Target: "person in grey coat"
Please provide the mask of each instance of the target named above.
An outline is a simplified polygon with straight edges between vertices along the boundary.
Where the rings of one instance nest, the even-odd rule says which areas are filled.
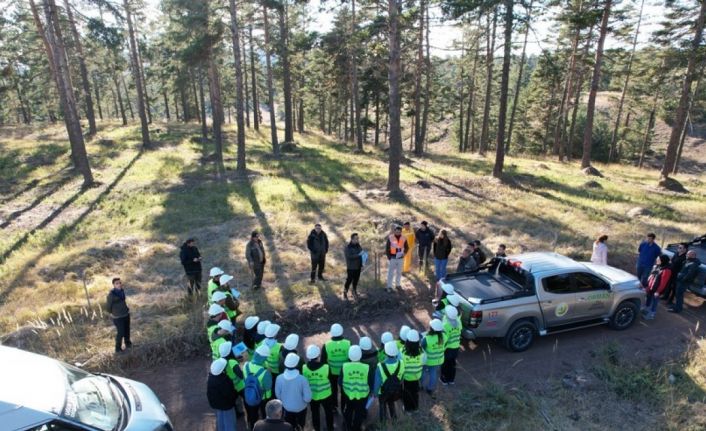
[[[347,301],[349,288],[352,286],[353,296],[358,299],[357,288],[362,268],[362,248],[359,242],[359,238],[357,233],[353,233],[351,236],[350,241],[345,248],[344,253],[346,261],[347,277],[344,286],[344,297]]]
[[[259,232],[253,231],[251,234],[251,240],[247,243],[245,253],[248,265],[253,275],[253,289],[260,289],[264,272],[264,268],[266,261],[266,256],[263,244],[260,238]]]

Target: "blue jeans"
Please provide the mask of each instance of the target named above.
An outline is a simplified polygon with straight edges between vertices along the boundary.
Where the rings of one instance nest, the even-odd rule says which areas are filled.
[[[445,277],[447,273],[447,267],[448,259],[439,259],[435,258],[434,260],[435,268],[435,276],[437,281],[438,281]]]
[[[216,419],[217,431],[236,431],[236,417],[234,408],[227,410],[215,410],[216,414]]]
[[[438,373],[440,366],[423,366],[423,373],[421,381],[423,388],[428,391],[432,391],[436,389],[438,377]]]
[[[687,284],[683,283],[677,283],[676,292],[675,298],[676,298],[675,304],[673,308],[675,312],[681,312],[683,308],[683,303],[684,295],[687,289]]]
[[[652,268],[651,266],[646,266],[638,265],[637,268],[637,273],[636,275],[638,279],[643,286],[646,286],[649,275]]]
[[[655,297],[654,294],[652,294],[648,293],[646,298],[645,309],[649,314],[648,314],[652,319],[656,313],[657,308],[659,301],[659,297]]]

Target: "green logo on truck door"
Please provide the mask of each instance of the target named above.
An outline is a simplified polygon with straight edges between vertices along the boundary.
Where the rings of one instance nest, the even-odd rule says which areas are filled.
[[[569,307],[567,303],[562,303],[558,304],[555,310],[555,314],[557,317],[561,317],[567,314],[569,310]]]

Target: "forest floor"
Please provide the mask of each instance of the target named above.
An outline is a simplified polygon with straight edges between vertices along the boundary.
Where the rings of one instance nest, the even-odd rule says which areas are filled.
[[[690,193],[672,193],[656,188],[658,171],[597,164],[604,178],[583,177],[576,163],[511,157],[506,162],[506,181],[491,179],[492,157],[446,152],[441,142],[424,158],[406,158],[401,171],[403,194],[391,196],[385,191],[387,169],[386,152],[367,146],[365,154],[355,154],[352,147],[315,133],[297,135],[298,146],[278,160],[271,157],[267,142],[268,130],[248,131],[248,179],[234,178],[234,132],[227,127],[227,181],[216,180],[210,143],[200,141],[197,124],[153,124],[154,150],[140,151],[138,128],[104,124],[88,146],[97,186],[86,190],[68,168],[68,147],[62,127],[0,129],[0,329],[4,342],[95,368],[137,376],[153,385],[183,429],[198,429],[197,423],[212,424],[203,393],[204,358],[203,303],[187,301],[177,248],[186,237],[197,237],[206,269],[216,264],[235,276],[243,295],[242,311],[281,321],[285,328],[314,338],[329,326],[333,315],[355,333],[367,332],[377,340],[382,329],[393,329],[406,320],[421,328],[427,323],[431,279],[416,269],[405,278],[402,291],[389,296],[380,292],[369,267],[361,280],[362,301],[350,304],[341,298],[344,245],[351,232],[359,232],[364,248],[381,251],[384,235],[392,222],[426,220],[435,228],[447,228],[456,252],[470,239],[481,239],[489,252],[504,242],[512,254],[527,250],[553,250],[581,260],[589,258],[593,237],[608,233],[611,264],[631,270],[637,244],[646,231],[657,231],[659,242],[681,241],[706,232],[706,175],[701,169],[678,176]],[[704,357],[697,338],[705,311],[697,298],[689,297],[690,312],[681,317],[660,313],[656,320],[618,334],[601,327],[542,339],[530,352],[509,355],[493,343],[471,344],[463,355],[459,383],[447,394],[425,402],[434,415],[423,415],[426,429],[586,429],[610,428],[698,429],[704,426]],[[131,354],[115,359],[111,353],[113,328],[98,306],[108,292],[110,278],[117,275],[125,280],[133,317],[133,338],[139,347]],[[305,238],[315,222],[321,222],[332,243],[327,265],[328,282],[309,286]],[[260,229],[269,255],[264,292],[251,292],[243,254],[249,232]],[[158,366],[170,375],[171,384],[160,380],[165,374],[144,372]],[[419,424],[408,420],[398,427],[413,429]]]

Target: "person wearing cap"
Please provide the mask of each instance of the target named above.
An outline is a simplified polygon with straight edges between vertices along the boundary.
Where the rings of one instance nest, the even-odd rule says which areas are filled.
[[[124,339],[126,348],[131,348],[132,344],[130,336],[130,310],[126,303],[126,294],[121,279],[117,277],[112,279],[112,284],[113,288],[109,291],[106,301],[106,309],[110,315],[116,328],[115,347],[115,353],[123,352],[122,345]]]
[[[350,242],[346,246],[344,250],[344,254],[346,261],[347,277],[344,284],[344,299],[348,300],[348,291],[352,285],[354,298],[358,299],[357,288],[363,264],[362,259],[363,250],[359,242],[359,238],[357,233],[353,233],[350,238]]]
[[[242,371],[239,365],[238,361],[233,352],[233,345],[231,341],[222,343],[219,347],[219,357],[227,360],[227,365],[225,369],[227,375],[232,381],[238,395],[243,391],[245,385]]]
[[[394,375],[402,382],[405,372],[404,362],[400,358],[400,354],[395,341],[390,341],[385,344],[384,350],[385,354],[385,360],[378,364],[375,374],[373,394],[379,398],[379,417],[381,422],[385,422],[387,414],[386,410],[389,411],[390,416],[393,420],[397,418],[395,404],[396,399],[387,397],[381,390],[388,378]]]
[[[246,362],[243,367],[243,375],[245,380],[250,376],[257,376],[262,394],[262,401],[259,405],[251,406],[244,402],[246,411],[248,428],[252,429],[261,415],[264,417],[264,411],[266,403],[272,398],[272,393],[273,381],[271,373],[267,369],[265,365],[266,361],[270,354],[270,350],[267,345],[263,344],[256,349],[251,360]]]
[[[312,398],[312,394],[308,380],[302,376],[297,368],[299,365],[300,359],[298,355],[294,353],[289,353],[285,359],[284,363],[285,367],[285,371],[275,379],[275,394],[277,399],[281,400],[285,413],[283,418],[297,430],[303,430],[306,424],[307,407]]]
[[[196,238],[188,238],[182,245],[180,249],[180,260],[185,272],[188,282],[188,295],[191,296],[193,292],[200,293],[202,277],[202,258],[196,244]]]
[[[284,362],[286,358],[289,353],[299,354],[297,350],[300,338],[298,334],[290,334],[285,338],[285,342],[282,344],[282,348],[280,350],[280,370],[284,369]],[[300,362],[297,368],[300,372],[302,371],[303,361]]]
[[[439,298],[431,301],[435,306],[435,314],[441,315],[445,307],[445,306],[449,304],[448,300],[448,296],[455,294],[454,288],[451,284],[440,282],[436,285],[441,287],[441,294]]]
[[[403,406],[405,411],[409,412],[418,410],[419,404],[419,396],[420,382],[422,375],[423,357],[420,342],[420,335],[418,331],[414,330],[410,330],[407,334],[407,339],[401,353],[404,365],[403,386]]]
[[[265,362],[268,369],[272,374],[273,380],[275,380],[280,373],[280,353],[282,346],[276,339],[280,329],[280,325],[272,323],[267,326],[265,330],[265,338],[263,342],[270,350],[270,354]]]
[[[431,252],[433,241],[435,236],[435,232],[430,228],[429,229],[428,224],[426,221],[422,221],[420,227],[416,230],[415,235],[415,239],[418,246],[418,255],[420,268],[424,266],[425,262],[428,263],[428,258]]]
[[[253,275],[253,280],[252,285],[253,289],[257,289],[261,288],[264,271],[264,267],[266,263],[266,253],[262,241],[261,241],[259,232],[253,231],[249,242],[247,243],[245,251],[246,259],[251,272]]]
[[[286,422],[283,418],[284,413],[282,403],[280,400],[274,399],[267,402],[265,408],[266,414],[266,418],[258,421],[252,429],[252,431],[292,431],[293,429],[292,425]]]
[[[243,338],[243,342],[247,348],[249,357],[253,357],[252,356],[256,347],[257,337],[257,326],[259,322],[259,316],[248,316],[245,320],[244,325]]]
[[[212,302],[212,296],[214,291],[218,289],[220,276],[224,274],[223,270],[218,267],[212,267],[209,272],[209,280],[207,286],[207,299],[209,303]]]
[[[306,350],[306,355],[307,363],[303,365],[302,373],[309,383],[312,395],[310,405],[313,427],[315,431],[321,431],[320,418],[320,408],[323,408],[325,417],[326,431],[333,431],[334,427],[333,406],[332,388],[330,380],[330,369],[329,365],[319,360],[321,353],[321,349],[315,345],[309,345]]]
[[[208,339],[211,340],[215,332],[218,328],[218,323],[223,320],[227,320],[227,316],[223,307],[218,304],[211,304],[208,310],[209,318],[206,323],[207,335]]]
[[[229,320],[221,320],[218,324],[218,329],[215,330],[210,340],[210,344],[212,352],[213,359],[217,359],[220,355],[219,354],[219,346],[226,342],[232,341],[235,328]]]
[[[325,267],[325,259],[329,249],[329,242],[326,233],[322,229],[321,224],[317,223],[310,233],[307,239],[307,247],[310,252],[311,262],[311,274],[310,283],[314,285],[317,274],[320,281],[326,281],[323,275]]]
[[[369,337],[365,336],[360,338],[358,344],[361,349],[362,353],[361,362],[369,365],[373,369],[377,366],[378,362],[378,352],[373,345],[372,341]]]
[[[339,377],[343,363],[348,359],[348,352],[351,345],[351,342],[343,337],[343,328],[340,324],[336,323],[331,326],[330,331],[331,339],[324,344],[321,360],[329,365],[330,369],[330,380],[332,389],[333,403],[334,408],[338,409],[341,404],[339,404],[338,393]]]
[[[444,328],[441,320],[437,319],[432,319],[430,323],[430,330],[423,338],[421,344],[426,357],[426,362],[423,367],[422,386],[430,396],[436,388],[439,369],[444,360],[445,342]]]
[[[408,251],[409,246],[404,235],[402,235],[402,229],[399,225],[395,225],[392,232],[388,237],[386,241],[386,255],[388,259],[388,266],[386,291],[393,292],[393,280],[394,278],[396,288],[401,289],[401,276],[404,258]]]
[[[401,352],[405,344],[407,339],[407,335],[411,328],[407,325],[402,325],[399,332],[399,337],[396,341],[398,349]]]
[[[445,301],[444,301],[446,305],[442,307],[440,305],[444,302],[437,303],[437,310],[433,314],[434,318],[442,319],[445,314],[446,308],[449,305],[456,307],[458,307],[460,300],[460,296],[456,294],[451,294],[446,296]]]
[[[415,245],[415,233],[411,226],[410,221],[403,222],[402,235],[405,236],[409,251],[411,252],[405,254],[403,263],[403,267],[402,272],[409,272],[411,269],[413,256],[413,252]]]
[[[455,384],[456,366],[456,360],[460,349],[462,325],[459,319],[458,309],[452,305],[446,306],[442,323],[444,328],[445,342],[444,359],[441,368],[441,374],[440,379],[443,385]]]
[[[236,428],[235,404],[237,397],[237,393],[232,381],[225,372],[227,365],[227,360],[223,358],[218,358],[212,362],[207,381],[207,396],[210,407],[215,410],[216,418],[216,431],[234,431]]]
[[[362,352],[359,346],[354,345],[349,348],[348,355],[349,362],[344,363],[341,371],[340,382],[342,389],[342,393],[346,400],[344,411],[343,413],[345,425],[344,429],[348,431],[360,431],[361,427],[367,416],[366,406],[374,381],[374,369],[367,364],[361,362]]]
[[[378,351],[377,355],[377,359],[378,363],[384,362],[386,357],[385,350],[384,352],[384,347],[386,343],[394,340],[393,335],[391,332],[387,331],[381,335],[381,346]]]

